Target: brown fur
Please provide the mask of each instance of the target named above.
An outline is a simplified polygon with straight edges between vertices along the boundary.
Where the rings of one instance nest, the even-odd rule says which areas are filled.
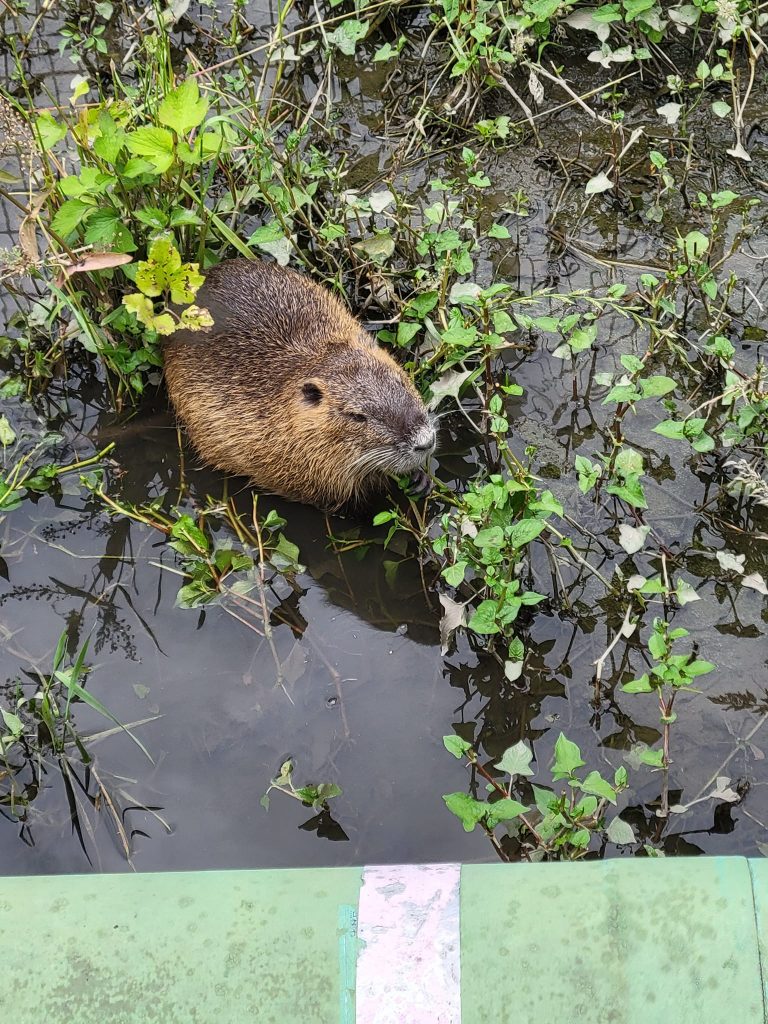
[[[334,295],[304,276],[271,263],[233,259],[210,269],[196,302],[210,310],[215,325],[207,334],[178,331],[165,347],[165,374],[170,398],[197,451],[206,462],[227,472],[247,476],[261,489],[321,507],[340,507],[380,486],[387,474],[412,472],[430,452],[429,437],[435,435],[425,407],[407,375],[374,341]]]

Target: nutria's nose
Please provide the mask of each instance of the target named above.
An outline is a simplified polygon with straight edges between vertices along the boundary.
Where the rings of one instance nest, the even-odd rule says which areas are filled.
[[[413,438],[413,451],[419,454],[428,454],[434,449],[436,441],[436,434],[435,429],[431,425],[427,424],[417,430]]]

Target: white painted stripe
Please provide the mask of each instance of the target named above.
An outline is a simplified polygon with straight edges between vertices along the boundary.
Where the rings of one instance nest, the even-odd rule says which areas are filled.
[[[356,990],[356,1024],[461,1024],[460,965],[460,864],[434,865],[400,865],[365,867],[358,908],[358,938],[362,940],[357,965]]]

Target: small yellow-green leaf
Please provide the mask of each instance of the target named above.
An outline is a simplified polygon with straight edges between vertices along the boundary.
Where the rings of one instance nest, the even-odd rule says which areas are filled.
[[[194,331],[204,331],[213,326],[214,322],[213,318],[208,310],[194,305],[190,305],[183,310],[180,316],[181,324],[188,329]]]
[[[171,281],[174,276],[181,268],[181,258],[176,248],[169,237],[163,236],[154,240],[149,246],[148,259],[139,263],[136,278],[136,284],[144,294],[152,297],[159,296],[172,287]],[[182,298],[174,301],[184,302],[191,301],[194,297],[194,293],[189,300]]]
[[[165,336],[174,333],[178,326],[177,322],[173,318],[169,313],[164,313],[154,317],[152,322],[149,326],[153,328],[157,333]]]
[[[153,304],[149,298],[139,292],[125,295],[122,300],[123,305],[137,317],[138,321],[146,326],[150,325],[154,317],[154,308]]]
[[[197,263],[184,263],[168,275],[168,285],[170,289],[172,301],[179,304],[184,304],[192,302],[204,280],[204,276],[199,272]]]

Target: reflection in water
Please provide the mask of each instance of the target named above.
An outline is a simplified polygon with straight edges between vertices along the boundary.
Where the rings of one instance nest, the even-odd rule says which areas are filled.
[[[571,470],[577,453],[593,460],[611,447],[610,425],[595,375],[621,372],[620,356],[643,348],[629,321],[605,317],[597,347],[574,365],[551,357],[552,339],[542,334],[533,353],[506,352],[509,373],[526,391],[509,405],[514,449],[536,448],[534,467],[570,514],[576,552],[606,578],[659,575],[670,558],[699,593],[674,618],[723,670],[681,703],[667,794],[658,775],[632,762],[638,745],[658,742],[658,717],[619,688],[647,665],[637,637],[610,654],[598,687],[594,667],[620,629],[627,603],[573,558],[552,562],[535,547],[529,584],[549,599],[519,621],[528,653],[524,675],[512,682],[478,640],[464,637],[442,658],[434,570],[422,570],[401,534],[384,548],[385,531],[264,496],[258,508],[282,515],[306,569],[291,586],[277,579],[267,595],[274,653],[237,607],[179,608],[175,557],[157,530],[107,512],[74,481],[63,478],[60,490],[31,499],[0,521],[0,635],[4,692],[48,672],[63,629],[70,660],[90,640],[88,688],[122,722],[131,723],[154,759],[150,763],[120,729],[105,736],[104,718],[82,702],[72,711],[80,734],[93,739],[69,775],[27,760],[17,776],[26,807],[0,806],[0,859],[5,873],[83,870],[83,849],[101,870],[126,867],[123,827],[139,869],[487,859],[494,854],[481,835],[466,835],[443,806],[441,794],[467,787],[467,771],[444,751],[440,737],[454,730],[494,762],[508,746],[525,739],[534,752],[534,767],[547,768],[560,730],[579,743],[587,763],[609,773],[625,760],[632,767],[630,803],[623,813],[639,840],[672,854],[755,852],[768,824],[768,771],[762,727],[768,703],[763,685],[765,618],[759,591],[736,587],[713,555],[719,549],[745,555],[749,571],[767,573],[768,555],[748,541],[747,531],[761,528],[755,506],[723,492],[723,461],[702,461],[653,433],[656,412],[639,404],[632,422],[632,442],[650,467],[647,489],[659,554],[628,554],[617,544],[618,524],[609,498],[601,506],[575,489]],[[536,288],[600,290],[662,264],[670,240],[630,211],[596,220],[563,170],[581,161],[579,133],[591,130],[580,112],[567,111],[541,128],[544,154],[525,146],[486,157],[500,208],[488,212],[510,228],[511,239],[489,242],[475,261],[478,281],[505,279],[527,293]],[[86,457],[114,442],[106,467],[110,494],[127,503],[184,502],[187,509],[227,496],[247,516],[252,496],[242,480],[223,481],[180,445],[161,391],[133,413],[115,416],[104,382],[87,370],[72,368],[31,405],[15,405],[15,423],[45,421],[64,459]],[[354,134],[358,162],[349,178],[370,181],[370,167],[396,167],[395,140],[382,141],[381,78],[376,70],[359,68],[360,80],[334,89],[344,100],[342,128]],[[443,420],[438,476],[460,489],[484,457],[481,440],[459,413]],[[265,812],[258,799],[289,756],[301,780],[337,782],[344,794],[318,814],[276,798]],[[759,309],[743,288],[731,296],[744,326],[759,319]],[[761,296],[752,263],[737,254],[730,265]],[[520,187],[527,193],[526,217],[503,211]],[[738,794],[737,804],[711,797],[723,775]],[[714,176],[723,188],[734,171],[713,153]],[[432,169],[409,170],[408,190],[421,190]],[[424,68],[402,60],[400,74],[419,82]],[[665,820],[656,813],[663,803],[690,808]],[[747,365],[755,359],[756,346],[745,340],[738,355]],[[639,94],[634,117],[645,118],[645,98]],[[82,806],[73,831],[72,800]],[[232,541],[225,523],[216,539]],[[574,56],[574,77],[585,73]],[[642,196],[642,176],[631,185]]]

